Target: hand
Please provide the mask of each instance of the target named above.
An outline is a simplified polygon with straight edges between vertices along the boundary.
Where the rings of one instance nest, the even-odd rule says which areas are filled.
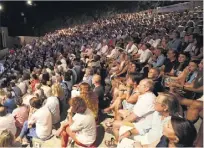
[[[123,141],[122,140],[122,139],[127,138],[130,136],[130,132],[128,131],[126,132],[119,137],[119,142]]]

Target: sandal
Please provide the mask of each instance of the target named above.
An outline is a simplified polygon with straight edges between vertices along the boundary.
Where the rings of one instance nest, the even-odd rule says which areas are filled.
[[[105,145],[109,148],[113,148],[117,147],[117,144],[115,144],[115,139],[113,138],[110,139],[112,140],[105,140]]]

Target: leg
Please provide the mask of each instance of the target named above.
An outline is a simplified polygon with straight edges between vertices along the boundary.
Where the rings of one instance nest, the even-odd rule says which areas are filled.
[[[68,140],[69,136],[65,130],[63,130],[60,135],[61,139],[61,147],[66,148],[68,143]]]
[[[191,121],[196,121],[194,120],[198,119],[200,111],[202,110],[203,105],[201,101],[196,101],[194,100],[192,104],[190,106],[187,111],[187,115],[186,118]]]
[[[115,137],[115,144],[117,144],[119,139],[119,130],[122,125],[123,122],[121,121],[116,121],[118,120],[114,121],[113,126],[113,133]]]
[[[23,125],[23,127],[21,131],[19,136],[21,139],[27,134],[29,129],[28,126],[28,121],[25,121]]]

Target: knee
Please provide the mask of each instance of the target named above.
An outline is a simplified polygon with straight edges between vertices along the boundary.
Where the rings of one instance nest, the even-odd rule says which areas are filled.
[[[63,130],[60,135],[62,136],[60,137],[64,137],[68,135],[66,131],[64,130]]]
[[[120,121],[117,121],[117,120],[113,122],[113,128],[115,129],[119,129],[120,127]]]
[[[193,101],[192,105],[189,107],[196,108],[198,109],[203,107],[203,102],[199,101]]]

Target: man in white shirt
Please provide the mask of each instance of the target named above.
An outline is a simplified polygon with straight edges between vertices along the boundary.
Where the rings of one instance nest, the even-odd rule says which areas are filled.
[[[148,43],[147,43],[143,45],[141,49],[143,50],[140,52],[139,61],[141,63],[145,63],[149,61],[149,60],[153,55],[151,51],[148,49],[152,46]]]
[[[138,98],[138,100],[133,109],[133,112],[122,121],[116,120],[113,124],[113,130],[114,134],[116,141],[115,139],[116,144],[117,144],[119,136],[119,130],[121,126],[126,125],[134,126],[133,122],[136,122],[136,124],[140,124],[141,125],[146,122],[143,121],[148,120],[151,122],[153,111],[154,113],[154,102],[156,97],[152,92],[154,85],[153,81],[149,79],[144,79],[139,83],[138,88],[138,90],[140,94],[140,95]],[[140,132],[144,132],[142,128]],[[147,124],[146,124],[147,126],[149,125]],[[147,127],[146,128],[147,130]]]
[[[130,39],[130,40],[127,45],[126,48],[126,52],[129,54],[136,54],[138,51],[138,49],[136,45],[134,44],[133,39]]]
[[[29,119],[28,121],[24,122],[24,124],[20,134],[17,140],[22,141],[22,138],[25,136],[32,138],[35,137],[35,138],[39,138],[45,140],[51,135],[52,131],[52,116],[50,112],[47,107],[41,107],[42,105],[41,100],[38,98],[35,97],[30,100],[30,107],[31,105],[30,111],[33,112],[33,113]]]
[[[11,133],[15,136],[17,130],[15,124],[15,120],[13,116],[11,115],[13,114],[7,114],[7,112],[6,107],[2,106],[0,108],[0,134],[3,130],[7,130],[11,131]]]

